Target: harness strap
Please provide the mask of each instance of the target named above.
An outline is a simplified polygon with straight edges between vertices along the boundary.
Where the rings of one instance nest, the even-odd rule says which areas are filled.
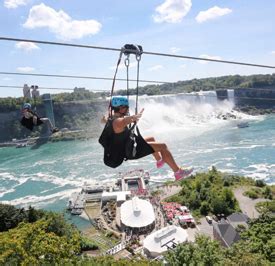
[[[34,101],[34,105],[33,109],[35,113],[37,112],[36,103],[36,96],[37,95],[33,94],[33,90],[35,89],[36,86],[38,89],[38,86],[31,85],[32,92]]]
[[[143,52],[142,46],[138,45],[130,44],[125,44],[122,50],[122,51],[126,57],[125,62],[125,64],[127,72],[127,97],[129,101],[129,68],[130,62],[129,60],[130,54],[134,54],[138,63],[137,66],[137,75],[136,94],[136,101],[135,114],[139,113],[138,112],[138,97],[139,79],[139,68],[140,64],[141,56]]]
[[[138,110],[138,103],[139,87],[139,69],[141,56],[138,57],[137,55],[136,58],[138,63],[137,64],[137,77],[136,92],[136,104],[135,113],[137,116]]]
[[[118,68],[120,64],[122,56],[123,51],[121,50],[117,63],[115,73],[113,79],[112,85],[110,98],[108,110],[109,112],[108,117],[112,117],[112,113],[111,104],[113,94],[115,85],[116,77],[118,70]]]
[[[135,114],[139,113],[138,112],[138,97],[139,77],[139,68],[140,64],[141,56],[143,52],[142,46],[138,45],[130,44],[125,44],[121,49],[121,50],[117,64],[113,80],[111,92],[109,106],[108,108],[109,112],[109,117],[112,117],[112,113],[111,102],[113,96],[115,84],[116,77],[118,70],[119,65],[121,61],[122,55],[123,53],[126,57],[124,63],[125,63],[127,74],[127,98],[129,102],[129,71],[130,59],[129,61],[130,54],[134,54],[138,63],[137,66],[137,75],[136,94],[136,101]]]
[[[129,103],[129,69],[130,61],[129,56],[131,55],[127,54],[124,62],[126,67],[127,83],[126,87],[127,89],[126,88],[127,92],[127,97]]]

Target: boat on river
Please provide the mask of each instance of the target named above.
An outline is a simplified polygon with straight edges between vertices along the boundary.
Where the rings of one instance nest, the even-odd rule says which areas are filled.
[[[249,127],[249,123],[247,122],[241,122],[237,124],[237,127],[240,128],[244,128]]]

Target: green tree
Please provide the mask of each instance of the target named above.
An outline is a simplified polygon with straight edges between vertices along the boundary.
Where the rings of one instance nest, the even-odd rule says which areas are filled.
[[[263,254],[251,252],[247,247],[248,243],[250,246],[250,243],[245,241],[239,241],[239,242],[235,244],[230,248],[226,250],[225,255],[224,261],[224,265],[233,266],[237,265],[244,266],[265,266],[270,264]]]
[[[223,213],[223,214],[227,214],[229,211],[228,212],[228,207],[226,201],[220,196],[217,196],[213,197],[211,204],[212,208],[212,211],[215,215]]]
[[[12,228],[15,228],[19,223],[23,221],[32,223],[42,218],[48,212],[40,210],[36,210],[30,206],[29,207],[29,208],[25,210],[24,208],[18,208],[14,206],[6,204],[1,204],[0,202],[0,232],[2,231],[6,231]]]
[[[178,245],[174,250],[168,252],[165,257],[169,265],[179,266],[186,265],[208,265],[206,266],[216,265],[220,264],[223,258],[223,254],[224,252],[222,248],[217,241],[213,241],[208,237],[201,235],[196,237],[195,243],[187,243]]]
[[[210,207],[208,203],[207,202],[203,202],[201,205],[200,209],[200,213],[203,215],[207,215],[209,213],[210,209]]]
[[[26,216],[24,208],[21,208],[19,209],[11,205],[3,204],[0,203],[0,232],[9,230],[10,229],[15,227],[26,218]]]
[[[128,258],[126,259],[121,259],[117,260],[112,256],[98,256],[100,257],[88,258],[82,258],[79,260],[74,264],[72,265],[91,266],[159,266],[163,265],[160,262],[156,261],[150,261],[140,257],[135,257],[130,260]]]
[[[32,223],[22,223],[17,227],[6,232],[0,233],[0,264],[5,265],[40,265],[48,263],[49,264],[59,264],[67,262],[74,258],[80,251],[80,236],[77,230],[74,230],[70,235],[70,237],[65,236],[59,236],[54,233],[49,231],[49,228],[51,228],[50,221],[45,219]]]
[[[275,238],[274,234],[275,224],[275,218],[273,214],[269,213],[264,213],[257,219],[251,221],[250,224],[249,229],[245,231],[241,234],[241,237],[246,243],[247,250],[252,253],[256,253],[263,254],[267,260],[271,261],[274,256],[274,250]]]
[[[268,199],[272,199],[273,195],[272,194],[271,188],[269,186],[265,186],[267,187],[264,187],[262,193],[264,197]]]
[[[256,180],[255,183],[256,186],[259,187],[264,187],[266,185],[264,181],[262,180]]]

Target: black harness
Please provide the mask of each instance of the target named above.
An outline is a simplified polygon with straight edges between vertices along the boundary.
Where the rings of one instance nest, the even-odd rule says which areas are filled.
[[[34,126],[38,126],[42,124],[43,124],[43,122],[37,114],[31,111],[29,112],[33,114],[33,115],[37,117],[37,124],[34,124],[33,119],[33,117],[27,118],[24,116],[22,117],[20,121],[21,125],[32,131],[34,127]]]
[[[113,129],[113,123],[114,119],[110,118],[107,122],[99,139],[99,143],[104,147],[104,158],[103,158],[105,165],[110,167],[115,168],[122,164],[126,160],[133,160],[141,158],[153,153],[154,151],[152,147],[143,139],[138,128],[135,124],[125,128],[123,132],[116,134]]]

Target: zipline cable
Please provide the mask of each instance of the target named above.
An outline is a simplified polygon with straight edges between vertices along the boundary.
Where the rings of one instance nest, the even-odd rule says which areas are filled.
[[[275,69],[275,66],[266,65],[250,63],[225,60],[221,60],[213,59],[198,57],[180,55],[170,54],[164,53],[150,52],[143,51],[143,54],[168,57],[178,58],[192,60],[197,60],[213,62],[219,63],[232,64],[247,66],[256,67]],[[51,45],[55,45],[66,46],[82,48],[99,49],[104,50],[115,51],[120,52],[121,50],[122,49],[106,47],[98,46],[87,45],[68,43],[56,42],[46,41],[27,39],[12,38],[6,37],[0,37],[0,40],[7,41],[11,41],[28,42],[44,44]]]
[[[106,80],[113,80],[113,78],[103,77],[86,76],[68,75],[45,74],[43,73],[30,73],[10,72],[0,72],[0,75],[13,75],[34,76],[49,77],[68,78],[85,79]],[[140,80],[138,81],[143,83],[166,84],[173,84],[175,87],[177,84],[177,82],[166,81],[146,80]],[[255,88],[247,88],[233,87],[215,86],[221,89],[249,89],[253,90]],[[63,90],[73,90],[75,89],[61,88],[46,88],[38,87],[41,89]],[[116,80],[123,81],[130,81],[135,82],[138,80],[134,79],[130,79],[116,78]],[[22,86],[18,86],[0,85],[0,87],[21,88],[22,88]],[[259,89],[262,91],[267,91],[271,92],[275,90],[269,89]],[[101,90],[104,91],[108,91],[107,89],[105,90]],[[99,92],[99,89],[95,91]],[[193,86],[195,85],[190,84]],[[218,90],[213,90],[216,91]]]
[[[178,93],[176,94],[184,94],[184,96],[191,97],[203,96],[203,97],[207,98],[228,99],[228,97],[226,96],[207,95],[199,94],[201,92],[194,91],[189,93],[188,92],[184,92]],[[275,101],[275,98],[268,98],[252,97],[234,96],[234,99],[241,99],[260,100]],[[66,88],[53,88],[43,87],[39,87],[39,89],[44,90],[65,90],[74,91],[74,89]],[[23,89],[23,87],[22,86],[0,85],[0,88],[10,88]],[[105,90],[99,91],[98,90],[93,93],[109,92],[109,90]],[[275,90],[267,89],[261,89],[261,91],[264,90],[271,92]],[[74,102],[77,101],[81,102],[82,101],[91,101],[89,100],[74,100]],[[156,96],[162,96],[160,95],[153,95]],[[175,94],[170,94],[173,95],[177,95]],[[233,88],[229,88],[227,89],[231,89]],[[202,92],[206,92],[208,91],[204,91]],[[220,90],[215,90],[218,91]]]
[[[67,90],[72,91],[75,89],[71,88],[73,89],[69,88],[55,88],[43,87],[39,87],[39,89],[44,90]],[[5,85],[0,85],[0,88],[16,88],[23,89],[23,87],[21,86]]]
[[[70,75],[59,75],[53,74],[33,73],[29,73],[11,72],[0,72],[0,75],[12,75],[31,76],[48,77],[67,78],[84,79],[103,80],[113,80],[113,78],[103,77],[86,76]],[[146,83],[155,83],[153,84],[159,83],[163,84],[168,83],[166,84],[175,83],[173,82],[162,81],[146,80],[139,80],[139,82]],[[116,80],[121,81],[127,81],[126,79],[120,78],[116,78]],[[132,79],[128,80],[131,81],[136,82],[136,79]]]
[[[255,88],[251,88],[233,87],[228,87],[218,86],[217,85],[218,89],[207,90],[193,91],[191,92],[195,93],[211,91],[216,91],[233,90],[244,89],[251,90],[252,93],[254,89],[257,89],[261,91],[270,92],[274,92],[275,90],[275,89],[269,89]],[[40,87],[39,85],[39,89],[46,90],[68,90],[73,91],[76,89],[74,88],[64,88],[44,87]],[[17,88],[21,89],[24,87],[20,85],[0,85],[0,88]],[[109,92],[109,89],[96,90],[92,90],[86,89],[88,90],[96,93],[99,92]],[[185,93],[189,93],[187,92],[182,92]],[[135,89],[130,89],[133,90]],[[134,79],[133,81],[135,81]]]

